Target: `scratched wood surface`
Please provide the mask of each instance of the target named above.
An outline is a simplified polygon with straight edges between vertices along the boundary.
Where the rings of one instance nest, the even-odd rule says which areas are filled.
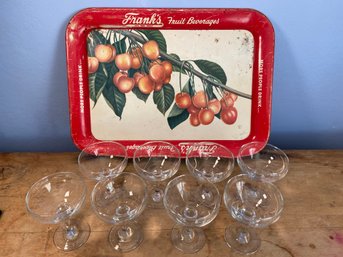
[[[290,158],[290,167],[288,175],[277,184],[285,196],[285,208],[282,216],[278,222],[265,229],[259,230],[262,240],[261,250],[254,256],[267,257],[271,256],[284,257],[289,256],[298,257],[302,256],[321,257],[343,257],[343,151],[331,151],[298,150],[286,152]],[[106,239],[111,226],[101,221],[93,214],[88,201],[79,215],[91,225],[91,234],[87,243],[80,248],[67,254],[56,249],[53,244],[52,236],[56,226],[41,224],[31,218],[25,209],[24,198],[27,191],[34,182],[43,176],[60,171],[73,171],[78,172],[77,159],[77,153],[0,153],[0,165],[8,164],[20,167],[24,165],[27,169],[26,174],[18,181],[10,185],[0,185],[0,208],[3,212],[0,222],[0,256],[24,256],[28,257],[53,256],[147,256],[151,257],[172,256],[185,256],[173,247],[170,241],[170,234],[173,222],[163,210],[156,210],[146,209],[139,219],[144,228],[145,238],[141,246],[130,253],[120,254],[112,251]],[[193,256],[242,256],[231,251],[225,244],[223,235],[225,227],[233,222],[222,204],[221,210],[216,220],[205,228],[207,240],[205,247]],[[89,193],[94,185],[93,181],[87,181]],[[135,172],[130,161],[126,171]],[[187,172],[184,163],[178,173]],[[220,183],[219,188],[222,193],[224,183]],[[240,171],[236,166],[234,175]]]

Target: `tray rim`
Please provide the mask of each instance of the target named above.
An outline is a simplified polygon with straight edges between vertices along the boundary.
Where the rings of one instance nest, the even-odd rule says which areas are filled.
[[[205,16],[214,14],[225,20],[217,26],[212,26],[211,29],[221,29],[225,30],[232,29],[245,29],[252,33],[254,40],[254,49],[252,97],[251,122],[250,132],[249,136],[241,140],[189,140],[165,140],[180,147],[180,144],[190,144],[195,142],[208,141],[212,141],[227,146],[233,153],[236,156],[240,147],[245,144],[252,141],[261,141],[267,143],[270,135],[271,112],[272,100],[272,88],[274,65],[275,34],[273,26],[267,17],[259,11],[249,8],[85,8],[76,13],[70,20],[66,28],[66,45],[69,111],[71,135],[74,144],[81,150],[86,146],[92,143],[103,141],[97,139],[92,135],[90,123],[90,112],[88,80],[87,65],[87,52],[85,40],[92,29],[107,29],[111,27],[119,27],[113,18],[114,13],[120,21],[121,16],[128,12],[138,12],[143,15],[147,15],[153,13],[175,15],[195,14]],[[187,26],[183,25],[167,25],[160,29],[205,29],[204,25]],[[149,140],[109,140],[119,142],[128,147],[142,144]],[[259,108],[258,98],[259,91],[263,96],[261,106]],[[258,84],[260,75],[263,82],[260,88]],[[262,61],[263,73],[258,72]],[[148,26],[143,29],[154,29],[154,27]],[[133,154],[128,150],[130,159]],[[79,78],[84,82],[80,84]],[[83,71],[79,73],[79,67]],[[83,98],[83,107],[81,104]],[[181,157],[185,157],[183,153]]]

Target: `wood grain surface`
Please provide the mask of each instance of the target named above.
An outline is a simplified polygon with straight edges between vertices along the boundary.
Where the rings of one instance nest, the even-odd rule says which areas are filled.
[[[41,224],[30,217],[25,208],[24,198],[27,191],[34,182],[45,175],[61,171],[71,171],[78,172],[77,157],[79,153],[0,153],[0,165],[12,165],[16,167],[26,167],[26,174],[18,181],[8,185],[0,185],[0,208],[3,212],[0,221],[0,256],[23,256],[27,257],[54,256],[147,256],[152,257],[175,256],[242,256],[229,249],[224,240],[224,228],[234,222],[222,204],[218,217],[204,229],[207,239],[205,247],[196,254],[183,254],[172,246],[170,239],[170,233],[174,223],[167,215],[164,210],[146,209],[139,219],[144,229],[145,238],[140,247],[131,252],[123,254],[112,251],[107,240],[108,235],[111,225],[99,220],[90,208],[89,195],[95,183],[87,180],[88,190],[87,202],[79,215],[91,225],[91,234],[87,243],[77,250],[66,253],[55,248],[52,238],[56,225]],[[290,165],[289,172],[284,179],[276,183],[284,195],[285,201],[285,208],[279,221],[265,229],[258,229],[262,239],[261,249],[253,256],[264,257],[274,256],[281,257],[291,256],[296,257],[343,257],[343,151],[323,150],[297,150],[286,152],[290,159]],[[184,160],[178,174],[187,172]],[[125,171],[134,172],[131,160]],[[225,183],[221,182],[218,186],[221,194]],[[238,174],[240,168],[236,165],[234,174]]]

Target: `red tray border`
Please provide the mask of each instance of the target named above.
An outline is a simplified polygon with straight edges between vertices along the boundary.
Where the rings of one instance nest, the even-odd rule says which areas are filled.
[[[90,30],[100,28],[119,27],[126,13],[131,12],[137,12],[144,17],[148,17],[155,13],[159,14],[164,22],[163,29],[218,29],[242,29],[250,31],[254,38],[254,50],[252,95],[251,132],[249,136],[242,140],[212,140],[228,147],[236,156],[240,147],[244,144],[253,141],[267,142],[270,134],[271,106],[272,87],[274,60],[274,45],[275,39],[273,26],[266,16],[260,12],[252,9],[197,9],[193,8],[179,9],[170,9],[156,8],[152,9],[134,8],[86,8],[73,16],[67,26],[66,35],[67,74],[68,80],[71,135],[76,146],[81,149],[90,144],[101,140],[96,139],[91,133],[90,110],[88,82],[86,39]],[[169,25],[166,16],[172,15],[176,18],[191,16],[200,18],[217,17],[222,21],[218,24],[213,24],[210,28],[206,25]],[[126,146],[143,144],[147,140],[116,140]],[[167,140],[181,148],[182,143],[200,142],[204,140]],[[157,29],[152,25],[145,25],[145,29]],[[133,150],[128,149],[129,158],[133,156]],[[263,95],[262,102],[259,103],[259,95]],[[263,72],[260,71],[263,64]]]

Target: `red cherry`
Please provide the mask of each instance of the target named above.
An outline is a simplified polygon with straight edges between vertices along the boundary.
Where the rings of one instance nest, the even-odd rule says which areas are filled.
[[[200,90],[202,91],[199,91],[193,96],[192,101],[194,106],[198,108],[203,108],[207,107],[207,102],[208,98],[204,91]]]
[[[191,104],[192,103],[191,98],[189,94],[185,92],[181,92],[177,94],[176,94],[175,98],[175,102],[177,106],[181,109],[187,109]]]
[[[191,125],[196,127],[200,125],[200,121],[198,117],[198,116],[197,112],[196,114],[191,114],[189,120]]]
[[[226,124],[230,125],[235,123],[237,119],[237,109],[235,107],[231,106],[232,107],[223,108],[220,115],[221,120]]]
[[[116,85],[117,87],[120,78],[123,76],[127,77],[128,75],[128,73],[119,71],[120,72],[118,72],[114,75],[113,80],[114,85]]]
[[[143,77],[145,76],[143,74],[139,72],[135,72],[133,76],[133,77],[135,81],[135,86],[137,86],[138,85],[138,81]]]
[[[230,97],[234,100],[232,101],[236,101],[238,97],[239,96],[233,93],[230,93]]]
[[[234,102],[232,98],[227,95],[225,96],[220,100],[221,106],[222,109],[226,108],[231,107],[234,105]]]
[[[126,76],[121,76],[118,80],[117,87],[119,91],[123,93],[127,93],[131,91],[133,88],[135,84],[135,82],[133,78],[130,78]]]
[[[218,114],[220,112],[221,108],[221,104],[219,100],[217,99],[213,99],[209,101],[208,104],[208,108],[212,110],[215,113],[213,114]]]
[[[187,111],[191,114],[198,114],[200,110],[200,109],[194,106],[192,102],[191,104],[187,109]]]
[[[99,62],[97,58],[95,57],[88,57],[88,73],[90,74],[96,72],[99,66]]]
[[[201,109],[199,112],[198,116],[199,120],[202,125],[209,125],[214,119],[214,113],[211,109],[207,109],[205,108],[206,109]]]
[[[149,74],[150,77],[154,82],[159,83],[163,82],[165,80],[166,76],[164,68],[161,64],[156,63],[150,67]]]

